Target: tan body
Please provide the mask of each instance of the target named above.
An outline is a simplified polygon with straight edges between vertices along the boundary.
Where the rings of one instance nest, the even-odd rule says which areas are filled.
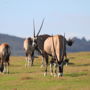
[[[1,72],[8,72],[6,73],[10,72],[8,70],[9,60],[11,52],[10,47],[7,43],[2,43],[4,44],[0,44],[0,67]],[[5,70],[1,70],[3,68]]]
[[[35,40],[35,42],[34,42],[33,43],[33,38],[28,38],[24,40],[24,48],[26,55],[26,62],[25,66],[29,66],[31,62],[31,65],[33,65],[34,57],[34,51],[37,50],[42,56],[42,67],[44,63],[43,57],[43,53],[44,41],[50,36],[46,34],[45,34],[43,35],[38,36]],[[35,47],[34,45],[33,47],[34,44],[35,43]]]
[[[67,63],[68,58],[67,60],[66,49],[66,44],[69,44],[68,40],[67,42],[64,36],[60,35],[54,35],[56,36],[49,37],[45,40],[44,45],[44,55],[46,63],[45,76],[47,73],[48,60],[48,56],[52,56],[50,63],[52,63],[50,65],[51,69],[51,73],[53,73],[52,67],[54,62],[55,64],[55,74],[58,74],[56,73],[57,71],[57,66],[59,70],[58,75],[59,77],[61,75],[62,77],[63,73],[63,66],[66,62]],[[71,46],[71,41],[70,44]]]
[[[25,66],[30,66],[30,61],[32,66],[33,62],[33,59],[32,54],[33,50],[32,43],[32,39],[30,38],[26,38],[24,41],[24,48],[26,56],[26,62]]]
[[[44,43],[44,51],[54,57],[55,57],[55,53],[56,50],[56,55],[58,60],[62,60],[63,56],[66,55],[66,41],[64,37],[60,35],[55,35],[54,37],[53,35],[54,45],[53,47],[53,44],[52,37],[47,38],[47,39]],[[54,48],[55,48],[55,52],[54,49]]]

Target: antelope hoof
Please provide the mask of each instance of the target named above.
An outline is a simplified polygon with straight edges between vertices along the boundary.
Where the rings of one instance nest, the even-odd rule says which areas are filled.
[[[68,66],[67,62],[66,65],[67,66]]]
[[[43,68],[45,66],[43,65],[42,64],[40,68]]]
[[[4,75],[4,73],[2,72],[0,72],[1,75]]]
[[[45,71],[44,76],[47,76],[47,73]]]
[[[62,76],[61,77],[64,75],[62,74],[64,73],[58,73],[58,77]]]
[[[60,76],[63,76],[63,74],[62,72]]]
[[[55,77],[58,75],[54,74],[54,78]]]
[[[51,76],[53,76],[53,73],[51,73]]]

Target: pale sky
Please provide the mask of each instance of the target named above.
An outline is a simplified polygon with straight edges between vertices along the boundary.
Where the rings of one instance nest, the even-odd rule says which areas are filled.
[[[68,37],[73,37],[77,36],[78,38],[87,37],[85,38],[90,39],[90,0],[0,0],[0,33],[3,33],[17,36],[22,37],[28,37],[33,35],[33,19],[35,20],[36,28],[36,32],[38,32],[38,30],[41,24],[43,18],[45,17],[45,21],[42,29],[41,34],[61,34],[63,35],[65,32],[67,38]]]

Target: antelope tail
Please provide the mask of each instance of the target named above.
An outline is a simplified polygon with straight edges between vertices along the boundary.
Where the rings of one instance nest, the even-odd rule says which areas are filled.
[[[52,36],[52,40],[54,52],[56,61],[58,61],[57,54],[56,56],[56,51],[54,43],[53,34]]]

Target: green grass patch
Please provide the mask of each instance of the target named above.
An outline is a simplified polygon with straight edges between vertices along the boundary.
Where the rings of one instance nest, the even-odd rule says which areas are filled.
[[[82,52],[78,53],[71,53],[67,56],[70,58],[71,58],[70,63],[67,67],[65,65],[64,70],[64,76],[62,77],[58,77],[60,78],[56,77],[50,76],[49,67],[48,68],[48,74],[45,78],[43,74],[44,72],[44,68],[40,68],[41,62],[41,57],[35,59],[34,64],[34,66],[32,67],[25,68],[25,57],[11,57],[10,61],[10,65],[9,69],[10,73],[8,74],[0,74],[0,90],[51,90],[49,89],[54,90],[90,90],[90,84],[89,86],[90,82],[90,52]]]

